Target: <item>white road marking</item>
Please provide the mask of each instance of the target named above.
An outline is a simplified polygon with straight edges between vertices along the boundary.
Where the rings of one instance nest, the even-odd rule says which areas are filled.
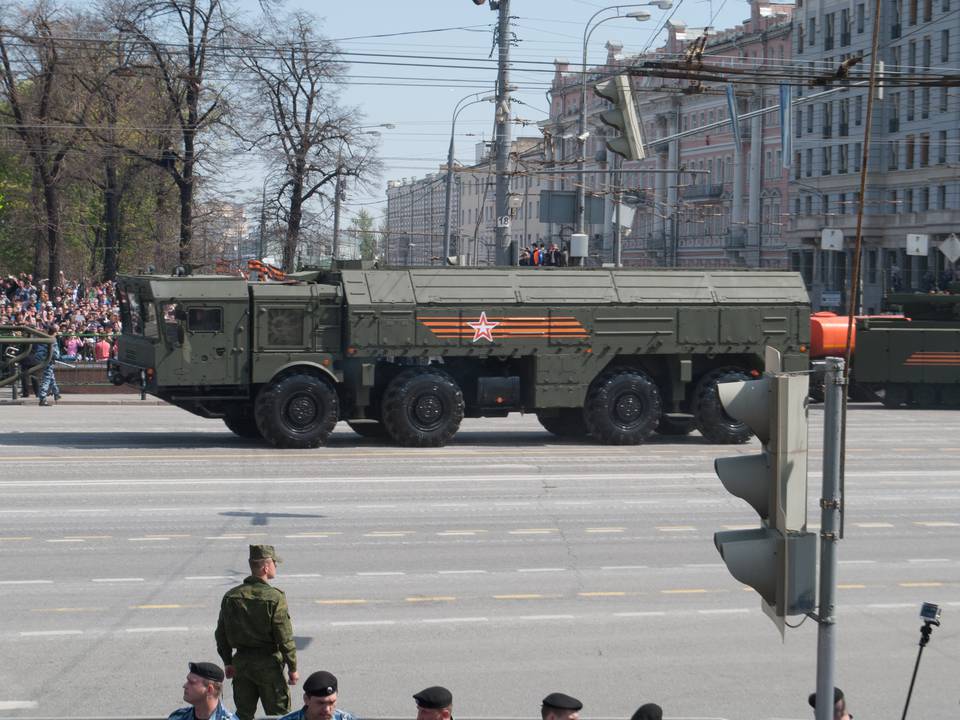
[[[952,561],[948,558],[913,558],[906,561],[909,563],[947,563]]]
[[[162,626],[160,627],[146,627],[126,628],[124,632],[131,633],[141,633],[164,632],[184,632],[189,631],[189,628],[185,626]]]
[[[240,575],[229,576],[223,575],[212,575],[208,576],[187,576],[183,579],[193,581],[220,580],[232,580],[240,578]]]
[[[330,625],[336,627],[361,626],[374,626],[393,625],[397,622],[393,620],[369,620],[365,621],[343,621],[331,622]]]
[[[525,615],[515,616],[515,619],[521,620],[542,621],[565,620],[571,620],[575,619],[575,616],[571,614],[555,614],[553,615]],[[508,617],[503,619],[509,619]]]
[[[127,577],[125,578],[93,578],[92,582],[104,583],[113,582],[144,582],[144,578]]]
[[[488,617],[452,617],[450,618],[429,618],[423,619],[419,622],[430,624],[461,623],[478,623],[489,622]]]
[[[127,539],[132,542],[151,542],[164,541],[168,541],[172,538],[166,537],[132,537]]]
[[[282,576],[285,578],[319,578],[324,576],[319,573],[298,573],[288,574],[286,573]]]
[[[469,503],[434,503],[429,506],[435,508],[449,508],[470,507]]]
[[[622,617],[626,618],[637,617],[652,617],[665,616],[667,613],[663,611],[636,611],[634,612],[626,612],[614,613],[613,617]]]
[[[363,504],[355,506],[359,509],[390,509],[398,507],[394,504]]]
[[[51,580],[0,580],[0,585],[22,585],[45,584],[51,584],[54,582]]]
[[[839,560],[838,564],[852,565],[867,564],[876,564],[877,561],[873,560]]]
[[[516,572],[525,573],[550,572],[561,572],[566,570],[565,568],[557,567],[546,567],[542,568],[520,568],[516,570]]]
[[[751,610],[744,608],[731,608],[727,609],[715,609],[697,610],[698,614],[705,615],[736,614],[746,614],[751,612]]]
[[[443,575],[470,574],[484,574],[488,571],[477,569],[466,569],[464,570],[442,570],[438,571],[438,574]]]
[[[600,570],[612,571],[627,570],[631,570],[648,569],[648,566],[642,565],[617,565],[615,566],[602,566]]]
[[[875,603],[871,604],[867,604],[866,607],[873,609],[890,609],[911,608],[915,607],[915,603]]]
[[[22,710],[35,709],[39,704],[35,701],[0,701],[0,711]]]
[[[48,543],[84,543],[85,541],[84,539],[76,538],[65,538],[61,539],[49,539],[45,541]]]
[[[376,572],[359,572],[355,574],[358,576],[400,576],[405,574],[404,572],[396,571],[380,571]]]
[[[44,631],[23,631],[18,634],[22,637],[32,637],[66,635],[79,635],[83,634],[83,630],[46,630]]]

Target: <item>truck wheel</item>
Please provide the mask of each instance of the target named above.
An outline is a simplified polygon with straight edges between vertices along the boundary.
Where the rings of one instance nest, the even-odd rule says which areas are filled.
[[[667,436],[683,436],[688,435],[696,428],[695,419],[678,419],[669,417],[665,415],[661,415],[659,422],[656,428],[656,433]]]
[[[588,393],[584,414],[586,425],[591,435],[603,444],[619,445],[640,444],[653,433],[661,414],[661,404],[660,393],[653,381],[642,372],[626,369],[605,372],[594,383]]]
[[[387,437],[387,432],[383,424],[379,421],[367,420],[358,420],[356,421],[347,421],[348,426],[356,433],[362,437],[379,439]]]
[[[412,369],[399,374],[389,385],[383,397],[381,412],[385,429],[397,444],[407,447],[442,447],[458,430],[464,414],[464,402],[462,392],[454,380],[446,372],[430,369]]]
[[[262,437],[257,426],[253,410],[251,404],[242,403],[232,405],[227,408],[224,415],[223,420],[227,428],[241,438],[254,439],[259,439]]]
[[[538,422],[549,432],[560,437],[584,437],[589,433],[584,419],[583,412],[580,408],[562,408],[554,411],[542,411],[537,413]]]
[[[750,380],[746,372],[734,367],[726,367],[709,372],[699,382],[695,392],[696,402],[695,416],[697,428],[708,441],[719,444],[741,444],[747,442],[753,435],[747,425],[732,418],[723,409],[716,386],[722,382]]]
[[[255,409],[256,424],[262,436],[272,445],[279,448],[312,448],[324,444],[338,420],[338,399],[335,391],[329,382],[309,374],[294,374],[282,378],[261,390],[256,400]]]

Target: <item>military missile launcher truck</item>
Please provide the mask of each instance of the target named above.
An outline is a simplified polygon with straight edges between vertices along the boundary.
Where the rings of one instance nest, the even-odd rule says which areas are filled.
[[[763,369],[765,345],[781,351],[784,371],[808,369],[809,301],[800,275],[790,272],[451,268],[386,270],[343,266],[330,271],[296,274],[285,282],[256,282],[227,277],[124,276],[116,283],[123,323],[117,359],[110,364],[110,376],[205,418],[221,418],[232,432],[287,449],[322,445],[340,419],[362,436],[384,436],[403,446],[441,446],[453,437],[464,417],[506,416],[510,412],[534,413],[550,433],[611,444],[639,444],[653,433],[686,434],[696,428],[713,443],[746,442],[750,430],[723,413],[716,391],[717,381],[745,378]]]

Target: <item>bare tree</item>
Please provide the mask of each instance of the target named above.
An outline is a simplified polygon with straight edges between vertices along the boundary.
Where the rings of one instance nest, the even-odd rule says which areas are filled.
[[[339,60],[337,47],[316,32],[313,17],[300,13],[289,18],[284,26],[263,32],[248,32],[241,60],[244,70],[256,78],[245,106],[249,119],[240,132],[251,148],[258,148],[269,157],[281,154],[283,177],[276,194],[282,200],[287,223],[282,262],[285,270],[294,270],[306,206],[314,198],[323,201],[329,209],[338,187],[350,176],[363,182],[378,171],[373,135],[362,132],[360,114],[356,109],[340,107],[340,94],[345,67]]]
[[[71,48],[61,39],[61,31],[70,27],[65,13],[45,0],[41,0],[32,6],[18,6],[7,9],[6,17],[0,16],[0,84],[6,104],[0,107],[0,117],[11,119],[15,132],[23,144],[34,169],[35,187],[42,196],[50,288],[59,282],[61,263],[61,206],[60,187],[67,157],[77,145],[88,106],[83,96],[68,85]]]
[[[231,21],[220,0],[121,0],[121,4],[112,6],[117,29],[136,40],[139,49],[125,58],[130,69],[153,78],[158,92],[157,123],[165,132],[144,128],[134,143],[122,145],[127,152],[163,169],[177,186],[180,206],[178,257],[181,264],[190,264],[197,171],[204,155],[201,135],[226,117],[229,106],[223,86],[217,87],[207,79],[211,68],[224,68],[222,50],[230,32]],[[151,140],[155,143],[155,152],[143,151]]]

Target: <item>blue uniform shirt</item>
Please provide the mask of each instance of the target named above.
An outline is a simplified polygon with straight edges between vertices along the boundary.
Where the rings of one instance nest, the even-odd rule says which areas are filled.
[[[188,706],[176,710],[168,716],[168,720],[196,720],[193,706]],[[226,709],[221,701],[211,716],[209,720],[238,720],[236,714]]]
[[[301,708],[282,717],[280,720],[306,720],[304,708]],[[357,720],[352,713],[336,709],[334,713],[333,720]]]

